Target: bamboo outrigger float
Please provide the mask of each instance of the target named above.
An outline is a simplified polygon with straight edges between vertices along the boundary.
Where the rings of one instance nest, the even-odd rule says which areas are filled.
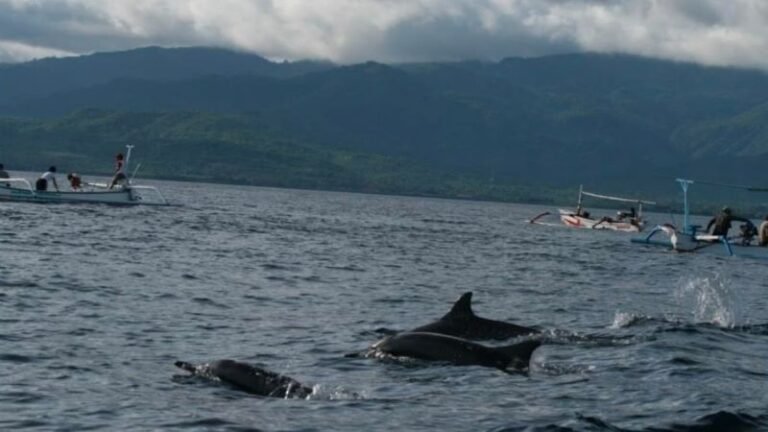
[[[155,187],[132,184],[133,177],[126,179],[122,185],[118,185],[111,189],[107,184],[85,183],[83,189],[78,191],[49,191],[35,190],[29,180],[22,178],[8,178],[0,179],[0,200],[6,201],[42,203],[94,203],[118,205],[170,205],[164,196]],[[128,145],[125,161],[126,171],[130,158],[132,145]]]
[[[757,258],[768,258],[768,246],[757,244],[755,237],[759,232],[750,221],[744,225],[737,236],[730,237],[721,235],[714,235],[701,231],[702,226],[691,224],[688,197],[688,188],[695,183],[744,190],[754,192],[768,192],[768,188],[761,188],[692,180],[680,178],[676,179],[683,191],[683,229],[679,230],[671,224],[658,225],[645,236],[631,239],[632,243],[645,245],[658,246],[679,252],[701,252],[724,256],[743,256]]]
[[[645,221],[642,216],[643,209],[643,205],[655,205],[655,202],[644,200],[618,197],[600,194],[584,191],[583,186],[580,186],[577,206],[575,211],[563,209],[558,210],[561,222],[565,225],[569,227],[620,231],[625,232],[637,232],[642,231],[645,226]],[[585,211],[583,207],[583,203],[584,197],[590,197],[604,200],[627,203],[638,207],[635,212],[635,207],[631,207],[629,212],[619,212],[615,218],[605,216],[598,218],[592,217],[589,212]],[[528,221],[531,223],[537,223],[543,217],[550,215],[550,212],[545,212]]]

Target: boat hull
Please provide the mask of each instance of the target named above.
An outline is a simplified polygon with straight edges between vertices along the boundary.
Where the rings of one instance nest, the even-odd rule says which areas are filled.
[[[133,205],[142,204],[140,197],[129,188],[110,191],[57,192],[55,191],[33,191],[28,189],[11,187],[0,185],[0,200],[5,201],[46,203],[97,203],[119,205]]]
[[[561,221],[567,226],[575,228],[597,229],[618,231],[625,232],[640,232],[642,229],[642,224],[637,225],[628,222],[618,221],[599,220],[578,216],[572,211],[560,209],[559,211]]]

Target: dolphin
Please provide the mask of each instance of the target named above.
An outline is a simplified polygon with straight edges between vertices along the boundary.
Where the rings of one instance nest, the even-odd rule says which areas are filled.
[[[523,370],[528,368],[533,351],[543,343],[539,340],[531,339],[511,345],[502,347],[488,347],[468,340],[442,334],[421,332],[406,332],[384,338],[372,346],[366,356],[371,357],[391,356],[400,357],[408,357],[432,361],[444,361],[459,365],[477,365],[507,370],[511,369]]]
[[[412,329],[410,332],[419,332],[436,333],[474,340],[504,340],[516,337],[540,333],[536,329],[505,322],[482,318],[474,314],[471,304],[472,298],[472,292],[466,292],[457,300],[449,312],[441,318],[429,324]]]
[[[248,364],[227,359],[214,361],[210,363],[197,365],[182,361],[176,361],[174,365],[197,376],[220,380],[246,392],[262,396],[285,398],[306,398],[313,393],[312,389],[303,385],[292,378]]]

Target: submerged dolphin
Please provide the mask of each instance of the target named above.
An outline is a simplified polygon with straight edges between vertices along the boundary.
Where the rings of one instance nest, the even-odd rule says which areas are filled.
[[[471,304],[472,292],[467,292],[460,297],[449,312],[438,320],[429,324],[410,330],[410,332],[421,332],[436,333],[474,340],[503,340],[515,337],[538,333],[538,330],[505,322],[481,318],[474,314]]]
[[[501,347],[489,347],[459,338],[442,334],[419,332],[407,332],[387,337],[373,345],[367,355],[377,357],[383,354],[398,357],[408,357],[425,360],[450,362],[459,365],[477,365],[496,368],[504,370],[513,369],[527,369],[534,350],[543,343],[539,340],[528,340],[512,345]]]
[[[181,361],[174,362],[176,366],[197,376],[218,379],[244,391],[257,395],[284,398],[305,398],[312,394],[313,390],[293,379],[252,365],[231,360],[225,359],[205,364],[195,365]]]

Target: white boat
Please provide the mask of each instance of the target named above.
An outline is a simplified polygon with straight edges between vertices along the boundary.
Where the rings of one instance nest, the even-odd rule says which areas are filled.
[[[658,225],[645,236],[630,239],[633,244],[656,246],[679,252],[705,253],[723,256],[739,256],[755,258],[768,258],[768,247],[758,245],[755,236],[754,224],[745,224],[738,234],[732,237],[708,234],[700,232],[701,226],[690,223],[690,216],[687,191],[689,187],[695,183],[767,193],[768,189],[709,182],[695,181],[687,179],[676,179],[683,191],[683,229],[681,230],[670,224]]]
[[[168,205],[167,199],[154,187],[133,184],[132,178],[127,178],[122,185],[118,185],[111,189],[106,184],[92,183],[84,183],[82,189],[77,191],[45,191],[35,190],[26,178],[0,178],[0,200],[5,201],[44,203],[94,203],[118,205]],[[133,146],[129,144],[125,161],[125,167],[127,168]]]
[[[642,216],[643,205],[654,205],[655,202],[643,200],[610,196],[584,191],[582,186],[580,186],[577,206],[575,210],[559,209],[558,211],[561,222],[568,227],[619,231],[626,232],[637,232],[642,231],[645,226],[645,221]],[[583,201],[584,197],[590,197],[604,200],[627,203],[635,205],[627,212],[618,212],[615,217],[606,216],[598,217],[593,216],[583,208]],[[528,221],[531,223],[538,223],[544,217],[550,215],[550,212],[545,212]],[[636,212],[634,206],[638,207]]]

